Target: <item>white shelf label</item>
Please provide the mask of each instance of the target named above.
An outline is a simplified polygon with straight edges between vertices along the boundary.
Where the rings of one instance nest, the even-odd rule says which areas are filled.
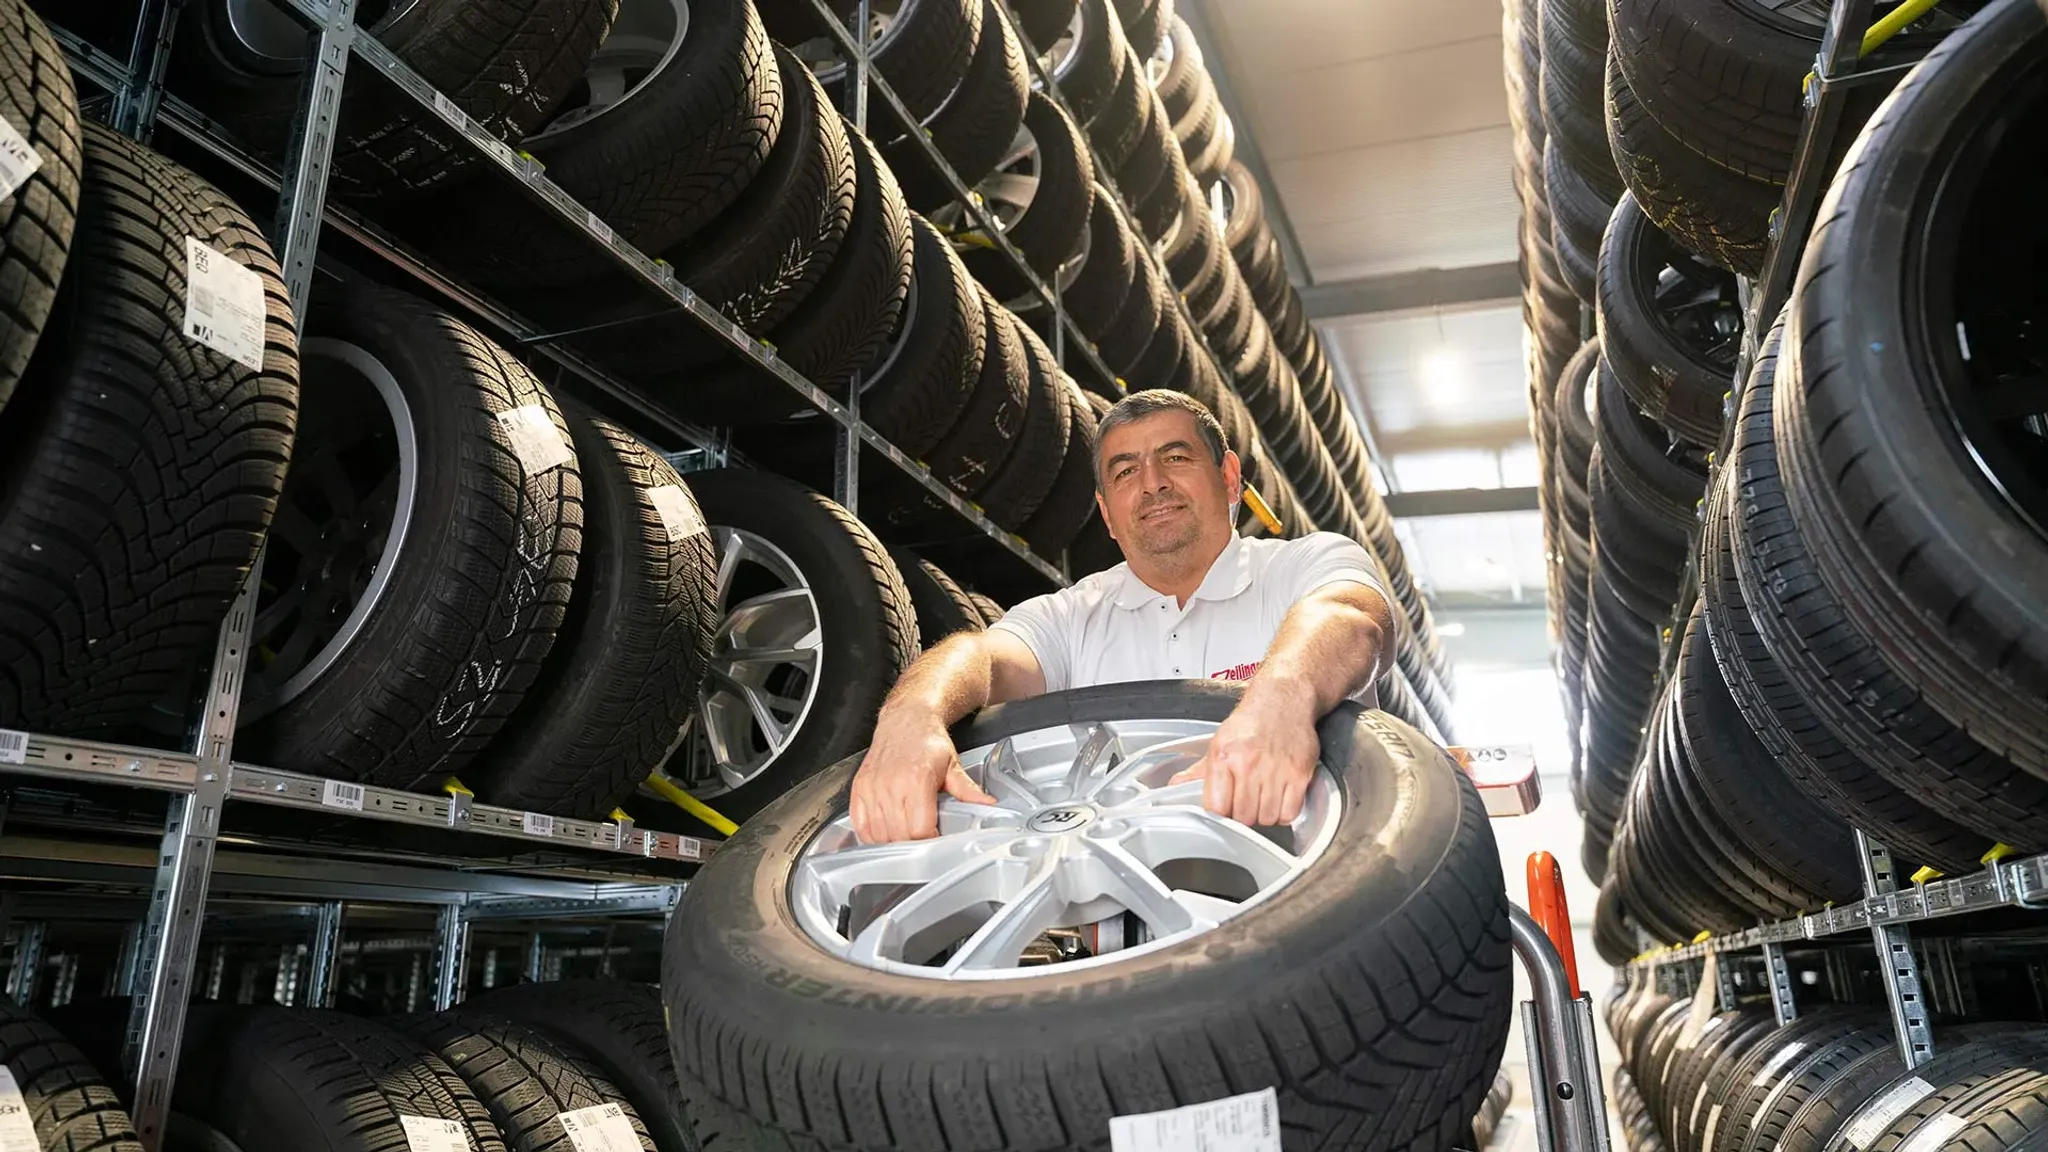
[[[436,110],[445,117],[455,120],[459,123],[464,114],[460,108],[451,98],[441,91],[435,90],[433,98],[433,104]]]
[[[26,1102],[10,1069],[0,1064],[0,1152],[41,1152],[42,1145],[36,1133]]]
[[[9,197],[38,171],[42,163],[42,157],[4,116],[0,116],[0,198]]]
[[[614,1102],[558,1114],[558,1120],[576,1152],[642,1152],[642,1144],[620,1104]]]
[[[670,542],[679,542],[695,535],[706,533],[708,528],[694,502],[686,492],[676,485],[663,485],[647,489],[648,498],[655,508]]]
[[[551,815],[527,812],[523,814],[523,830],[528,836],[552,837],[554,829],[554,819]]]
[[[700,843],[697,839],[689,837],[681,837],[678,842],[678,858],[692,860],[701,859],[701,850]]]
[[[1860,1151],[1889,1129],[1894,1121],[1935,1090],[1933,1085],[1918,1076],[1911,1076],[1865,1105],[1852,1124],[1841,1132],[1842,1138]]]
[[[20,731],[4,729],[0,729],[0,764],[11,764],[18,765],[25,764],[28,734]]]
[[[500,411],[497,418],[506,433],[526,475],[530,477],[572,461],[574,457],[573,451],[542,404],[532,404]]]
[[[363,785],[330,779],[324,782],[321,800],[323,806],[354,811],[363,811],[365,795]]]
[[[399,1115],[406,1136],[407,1152],[471,1152],[472,1146],[469,1133],[461,1121],[405,1115]]]
[[[255,370],[263,369],[264,335],[266,309],[262,279],[254,270],[246,268],[191,236],[186,237],[187,268],[187,295],[182,334]]]
[[[1936,1152],[1968,1124],[1962,1117],[1951,1113],[1943,1112],[1924,1121],[1899,1148],[1897,1152]]]
[[[1270,1087],[1261,1091],[1149,1114],[1115,1117],[1110,1121],[1111,1152],[1281,1152],[1276,1090]]]
[[[613,243],[615,235],[611,227],[602,220],[595,212],[587,212],[587,222],[591,229],[602,242],[608,245]]]

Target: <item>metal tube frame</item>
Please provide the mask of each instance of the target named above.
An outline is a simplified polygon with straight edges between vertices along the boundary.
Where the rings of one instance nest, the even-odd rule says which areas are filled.
[[[1533,998],[1520,1006],[1529,1054],[1529,1076],[1539,1144],[1544,1152],[1606,1152],[1610,1147],[1590,996],[1572,996],[1561,958],[1546,934],[1525,910],[1510,904],[1512,947],[1529,977]]]

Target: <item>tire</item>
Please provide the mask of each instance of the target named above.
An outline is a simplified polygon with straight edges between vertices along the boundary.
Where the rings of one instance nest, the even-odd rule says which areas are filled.
[[[1741,310],[1733,274],[1697,263],[1655,227],[1630,195],[1623,198],[1614,210],[1600,254],[1596,308],[1603,360],[1637,406],[1679,437],[1699,446],[1719,445],[1738,352]],[[1677,273],[1677,283],[1662,275],[1669,270]]]
[[[2017,416],[2000,421],[1982,401],[1986,391],[2012,371],[2000,356],[1983,351],[2003,301],[2022,288],[1997,278],[2016,238],[1998,223],[2013,206],[2022,153],[1994,146],[2008,117],[2039,124],[2045,105],[2033,64],[2048,36],[2048,13],[2017,0],[2005,0],[1943,41],[1899,88],[1865,130],[1829,194],[1793,296],[1787,338],[1786,386],[1777,392],[1776,411],[1790,512],[1811,545],[1818,573],[1889,667],[1930,705],[1995,754],[2038,777],[2048,779],[2048,501],[2038,469],[2038,440]],[[1951,283],[1962,286],[1952,317],[1932,280],[1875,279],[1879,267],[1912,267],[1959,255]],[[1935,225],[1962,229],[1957,244],[1920,239]],[[1957,325],[1968,326],[1979,359],[1970,360]]]
[[[1591,184],[1578,167],[1561,149],[1554,135],[1544,148],[1544,180],[1552,221],[1553,246],[1581,253],[1599,252],[1619,195],[1611,199]]]
[[[992,625],[1001,619],[1006,613],[1002,605],[987,595],[970,589],[966,593],[969,599],[976,607],[985,624]]]
[[[1048,50],[1068,28],[1079,6],[1079,0],[1021,0],[1013,6],[1023,32],[1033,47],[1041,51]]]
[[[561,627],[561,640],[550,653],[520,708],[507,722],[469,783],[483,802],[581,819],[602,820],[627,800],[667,757],[692,712],[716,625],[712,599],[715,559],[704,521],[689,490],[668,462],[611,422],[574,407],[565,412],[584,486],[583,538],[577,578]]]
[[[1069,50],[1052,68],[1053,77],[1070,106],[1093,138],[1093,124],[1109,107],[1130,99],[1137,86],[1129,71],[1131,58],[1121,22],[1117,20],[1108,0],[1079,0],[1073,19]]]
[[[1739,515],[1732,520],[1741,592],[1768,650],[1830,729],[1865,763],[1930,808],[1968,829],[2023,849],[2048,848],[2048,785],[1978,742],[1932,707],[1927,686],[1899,674],[1883,658],[1880,640],[1861,627],[1827,579],[1814,537],[1805,531],[1790,496],[1786,460],[1791,450],[1778,433],[1775,409],[1798,384],[1773,378],[1788,366],[1782,356],[1775,361],[1775,375],[1756,372],[1745,387],[1734,461],[1744,480]],[[1932,469],[1923,461],[1916,471],[1923,479]]]
[[[433,6],[395,6],[361,27],[495,138],[518,144],[541,126],[583,78],[586,63],[606,38],[619,7],[618,0],[458,0]],[[302,97],[308,30],[280,4],[269,8],[206,0],[188,6],[174,42],[171,87],[188,94],[260,155],[283,156]],[[385,86],[349,87],[334,117],[329,189],[336,196],[363,199],[417,194],[448,186],[476,170],[481,159],[473,147],[410,96]],[[238,8],[253,34],[246,38],[236,33]]]
[[[965,185],[971,188],[993,170],[1008,151],[1024,120],[1030,85],[1024,53],[995,0],[984,0],[982,31],[971,60],[956,89],[924,128],[933,144]],[[881,152],[903,187],[905,200],[916,210],[928,213],[957,199],[954,190],[916,142],[906,135],[886,145]]]
[[[1020,327],[1011,314],[985,292],[981,293],[984,312],[984,346],[980,372],[961,418],[927,457],[932,473],[957,491],[973,499],[984,491],[1010,454],[1027,415],[1030,393],[1030,367]]]
[[[1202,54],[1191,29],[1177,13],[1168,23],[1167,40],[1160,53],[1167,63],[1153,86],[1177,122],[1204,99],[1204,92],[1212,96],[1215,90],[1205,66]]]
[[[1018,532],[1042,503],[1060,474],[1069,435],[1065,391],[1072,385],[1043,341],[1027,326],[1011,317],[1025,355],[1027,378],[1027,398],[1022,420],[1013,445],[1001,467],[991,476],[985,489],[977,497],[989,518],[1007,531]]]
[[[258,762],[300,772],[407,789],[460,772],[498,734],[539,674],[562,623],[578,569],[584,492],[568,429],[546,388],[527,369],[452,315],[381,287],[329,287],[318,297],[303,355],[315,373],[304,440],[271,536],[251,643],[276,655],[248,675],[237,745]],[[351,479],[344,454],[409,424],[416,447],[408,530],[369,555],[374,538],[365,524],[359,556],[383,576],[351,574],[340,546],[356,536],[325,534],[313,515],[336,477]],[[296,611],[297,597],[338,608],[347,601],[356,628],[330,637]],[[403,449],[386,448],[404,489]],[[368,589],[354,589],[353,575],[364,575]]]
[[[1037,555],[1056,560],[1094,513],[1095,473],[1093,445],[1096,422],[1094,411],[1080,394],[1078,387],[1069,380],[1063,382],[1061,393],[1067,408],[1066,445],[1061,467],[1045,500],[1018,532]]]
[[[948,242],[931,224],[912,214],[912,284],[895,330],[863,373],[861,417],[913,458],[925,459],[955,425],[966,407],[984,362],[985,309],[979,289]]]
[[[817,831],[820,812],[841,821],[855,759],[845,760],[744,829],[696,876],[669,924],[662,984],[683,1093],[710,1148],[729,1131],[761,1148],[942,1149],[973,1124],[977,1143],[1022,1151],[1093,1147],[1115,1114],[1143,1113],[1274,1084],[1282,1111],[1307,1145],[1341,1140],[1356,1148],[1447,1147],[1464,1136],[1495,1074],[1507,1030],[1512,989],[1507,912],[1496,853],[1478,794],[1439,749],[1389,717],[1344,704],[1321,724],[1324,757],[1342,780],[1343,812],[1312,883],[1291,884],[1218,928],[1095,968],[1057,966],[996,985],[901,975],[840,960],[816,944],[782,901],[797,854]],[[1214,683],[1139,683],[1065,692],[989,709],[954,734],[965,750],[1017,733],[1143,715],[1221,721],[1238,696]],[[736,1057],[743,1048],[777,1065],[786,1046],[803,1097],[822,1104],[803,1113],[774,1107],[769,1083]],[[881,1090],[878,1106],[857,1110],[826,1105],[852,1085],[925,1084],[935,1075],[943,1092]],[[1009,1038],[998,1062],[985,1043],[997,1014]],[[758,925],[743,938],[698,927],[738,919]],[[1404,991],[1392,997],[1380,973],[1395,973]]]
[[[977,0],[900,0],[895,15],[879,39],[869,45],[871,64],[920,123],[941,107],[968,69],[985,26],[984,5]],[[836,72],[828,71],[825,79],[835,107],[843,104],[845,73],[843,64]]]
[[[274,259],[258,228],[227,197],[180,166],[90,122],[84,128],[82,195],[63,287],[16,391],[0,421],[0,725],[44,732],[122,737],[160,705],[173,732],[184,731],[188,695],[202,678],[219,626],[260,551],[292,452],[299,396],[298,335]],[[259,278],[263,309],[261,369],[253,369],[184,336],[189,237]]]
[[[1061,266],[1082,250],[1091,206],[1093,170],[1085,139],[1063,110],[1043,93],[1033,92],[1027,105],[1020,145],[1028,141],[1035,156],[1036,186],[1027,202],[1013,207],[1016,214],[1003,231],[1038,277],[1051,283]],[[1018,273],[1008,255],[994,248],[973,247],[962,256],[966,267],[1000,300],[1011,300],[1031,292],[1030,283]]]
[[[459,1076],[442,1059],[385,1025],[331,1011],[272,1008],[236,1009],[199,1005],[191,1015],[210,1017],[196,1035],[188,1029],[173,1101],[174,1112],[197,1122],[236,1149],[304,1148],[359,1152],[409,1147],[402,1116],[451,1121],[461,1126],[475,1152],[509,1152],[491,1115]]]
[[[761,732],[750,726],[727,746],[735,780],[719,773],[705,732],[730,710],[745,718],[744,702],[720,693],[720,669],[743,665],[750,635],[735,630],[734,608],[757,599],[749,582],[768,570],[744,571],[719,589],[726,621],[718,635],[692,735],[669,764],[667,774],[711,800],[729,819],[743,820],[797,784],[866,743],[884,695],[917,651],[916,619],[910,597],[884,549],[868,528],[833,502],[790,481],[759,472],[729,469],[692,474],[690,484],[713,531],[723,568],[750,536],[781,556],[775,560],[802,574],[815,607],[815,618],[788,637],[762,636],[758,647],[777,648],[816,629],[821,639],[806,683],[798,684],[802,663],[776,662],[764,680],[766,693],[804,692],[805,702],[794,717],[777,717],[790,728],[782,748],[762,748]],[[764,601],[755,604],[748,628],[779,622],[760,618]],[[788,668],[797,674],[780,678],[773,673]]]
[[[1773,1148],[1791,1119],[1844,1068],[1893,1044],[1888,1023],[1864,1017],[1835,1017],[1837,1030],[1834,1038],[1815,1040],[1793,1064],[1782,1065],[1776,1079],[1753,1087],[1743,1099],[1725,1114],[1731,1122],[1723,1127],[1716,1148],[1706,1152],[1743,1152]],[[1756,1088],[1766,1089],[1760,1096]]]
[[[572,979],[504,988],[468,998],[462,1008],[518,1022],[545,1035],[562,1049],[576,1053],[595,1065],[645,1125],[657,1152],[697,1152],[689,1121],[680,1102],[657,990],[652,985],[608,979]]]
[[[1595,416],[1598,442],[1609,479],[1629,505],[1650,518],[1652,529],[1670,540],[1683,540],[1698,527],[1697,508],[1703,496],[1707,477],[1703,450],[1678,441],[1639,407],[1624,386],[1621,375],[1605,352],[1610,342],[1602,342]]]
[[[1133,196],[1132,211],[1137,224],[1148,238],[1157,241],[1167,235],[1182,212],[1190,177],[1186,161],[1166,111],[1155,93],[1147,92],[1151,107],[1148,130],[1126,171],[1130,178],[1122,186],[1128,196]]]
[[[1098,343],[1105,337],[1136,276],[1138,259],[1132,234],[1106,190],[1099,183],[1092,186],[1087,257],[1075,277],[1062,292],[1064,308],[1090,340]]]
[[[9,196],[0,197],[0,279],[5,299],[0,301],[0,407],[4,407],[21,378],[57,298],[79,208],[83,146],[78,110],[69,70],[55,41],[24,0],[0,1],[0,117],[29,143],[39,161],[39,169]]]
[[[17,1116],[26,1119],[39,1148],[57,1152],[142,1152],[132,1122],[116,1094],[79,1050],[54,1027],[9,1001],[0,998],[0,1060],[19,1095]]]
[[[1116,8],[1132,47],[1140,60],[1149,61],[1160,49],[1166,38],[1167,28],[1174,16],[1172,0],[1117,0]]]
[[[890,547],[889,554],[902,578],[913,605],[921,650],[929,650],[954,633],[982,631],[985,626],[982,614],[968,594],[945,572],[929,561],[906,549]]]
[[[1547,134],[1540,145],[1544,152],[1560,152],[1579,177],[1597,191],[1598,198],[1611,203],[1624,189],[1607,143],[1603,122],[1602,91],[1604,62],[1608,54],[1603,27],[1600,38],[1589,44],[1576,42],[1571,36],[1556,32],[1548,21],[1542,33],[1544,48],[1538,81]]]
[[[576,1144],[561,1115],[617,1106],[644,1152],[658,1152],[641,1118],[595,1063],[525,1024],[482,1010],[466,1006],[431,1015],[392,1020],[393,1026],[435,1054],[470,1087],[504,1137],[508,1152],[551,1152]]]
[[[1143,62],[1126,47],[1120,81],[1104,105],[1083,127],[1095,147],[1095,156],[1112,172],[1120,172],[1138,147],[1147,129],[1153,106],[1151,101]]]
[[[1172,305],[1168,298],[1169,290],[1151,261],[1137,257],[1129,290],[1096,345],[1099,356],[1116,371],[1115,365],[1128,365],[1140,355]]]

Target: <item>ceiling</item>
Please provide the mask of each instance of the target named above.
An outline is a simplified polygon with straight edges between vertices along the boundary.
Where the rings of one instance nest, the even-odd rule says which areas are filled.
[[[1503,76],[1500,0],[1180,0],[1238,130],[1238,156],[1267,187],[1269,211],[1352,410],[1366,433],[1415,575],[1441,606],[1541,607],[1545,588],[1540,520],[1534,509],[1535,453],[1528,426],[1523,325],[1514,287],[1519,209],[1511,177],[1513,151]],[[1483,289],[1445,293],[1435,269],[1492,271]]]

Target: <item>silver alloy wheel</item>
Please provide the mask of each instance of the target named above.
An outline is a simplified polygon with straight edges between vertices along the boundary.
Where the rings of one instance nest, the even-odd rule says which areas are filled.
[[[301,66],[308,55],[310,32],[309,27],[276,0],[221,0],[221,23],[235,47],[265,70],[293,71]],[[358,11],[358,22],[373,36],[382,34],[419,4],[422,0],[391,0],[380,13],[369,14]]]
[[[822,626],[817,602],[809,581],[788,554],[767,539],[743,530],[714,526],[710,529],[718,561],[715,594],[721,617],[685,747],[684,763],[669,770],[687,790],[708,799],[754,781],[778,759],[810,714],[824,670]]]
[[[690,18],[689,0],[624,0],[607,35],[586,66],[583,87],[528,141],[541,141],[557,133],[582,125],[631,100],[670,64],[688,37]]]
[[[991,171],[970,190],[972,195],[986,206],[998,230],[1007,233],[1029,209],[1035,198],[1042,174],[1040,147],[1034,133],[1026,126],[1020,125],[1007,151]],[[971,218],[962,204],[951,202],[929,214],[930,221],[947,235],[979,235],[984,232]]]
[[[241,717],[245,724],[294,700],[325,674],[358,636],[387,587],[407,537],[419,480],[419,443],[409,405],[395,377],[375,354],[355,343],[315,336],[302,342],[303,400],[291,473],[271,525],[251,640],[256,656]]]
[[[1060,726],[1022,734],[961,754],[962,764],[999,803],[990,807],[941,797],[937,838],[880,845],[860,845],[845,814],[821,828],[799,854],[790,879],[790,904],[801,927],[820,947],[855,964],[901,974],[947,980],[991,980],[1043,974],[1043,961],[1070,967],[1107,964],[1186,942],[1269,898],[1311,868],[1334,839],[1342,795],[1333,774],[1319,765],[1300,816],[1288,826],[1256,830],[1202,808],[1202,782],[1168,783],[1204,755],[1217,724],[1211,721],[1153,718]]]

